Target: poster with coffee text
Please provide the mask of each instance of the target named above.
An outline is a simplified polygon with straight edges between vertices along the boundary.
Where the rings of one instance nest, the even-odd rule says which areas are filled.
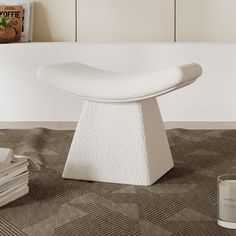
[[[15,41],[20,41],[21,37],[22,28],[23,6],[19,5],[0,5],[0,15],[2,15],[6,17],[6,19],[10,19],[11,20],[11,24],[14,29],[15,29],[16,33]]]

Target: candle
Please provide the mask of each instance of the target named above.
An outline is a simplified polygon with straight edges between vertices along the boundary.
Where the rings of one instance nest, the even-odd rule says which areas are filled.
[[[218,177],[218,222],[217,222],[220,226],[233,229],[236,229],[236,175],[223,175]]]

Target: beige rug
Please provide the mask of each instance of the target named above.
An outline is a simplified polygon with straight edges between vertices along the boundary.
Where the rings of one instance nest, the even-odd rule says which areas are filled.
[[[236,235],[236,231],[220,228],[216,223],[216,176],[225,173],[236,173],[236,130],[220,130],[196,131],[177,129],[168,131],[168,136],[176,167],[168,173],[151,187],[138,187],[123,185],[81,181],[63,180],[61,176],[69,146],[73,135],[73,131],[56,131],[44,129],[34,129],[32,130],[0,130],[0,146],[13,148],[17,154],[24,154],[29,155],[34,159],[35,167],[39,166],[40,162],[43,163],[40,171],[31,169],[30,174],[30,194],[0,209],[0,236],[29,235],[35,236],[58,235],[68,236],[72,235],[85,236],[136,236],[140,235],[151,236],[173,235],[200,236]]]

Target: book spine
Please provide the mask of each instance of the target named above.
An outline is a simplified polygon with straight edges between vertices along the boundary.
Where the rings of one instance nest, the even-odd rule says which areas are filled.
[[[9,189],[24,182],[28,182],[27,183],[28,186],[29,174],[27,173],[25,174],[18,176],[20,177],[16,176],[18,177],[12,179],[1,185],[0,186],[0,193],[7,190],[8,189]]]
[[[0,194],[0,198],[5,196],[10,193],[15,191],[16,190],[26,186],[28,186],[28,182],[26,181],[24,182],[19,184],[13,187],[8,189],[5,191],[1,193]]]
[[[15,177],[22,174],[26,172],[28,172],[28,167],[26,166],[24,167],[23,167],[12,172],[0,178],[0,184],[3,184],[7,182],[8,181],[9,181]]]
[[[29,188],[28,186],[25,186],[21,187],[14,192],[12,193],[7,194],[7,195],[2,198],[0,198],[0,207],[1,207],[21,197],[29,193]]]

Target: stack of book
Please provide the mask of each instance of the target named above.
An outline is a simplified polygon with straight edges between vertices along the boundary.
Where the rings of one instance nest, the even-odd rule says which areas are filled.
[[[28,181],[29,183],[28,161],[27,157],[13,155],[13,153],[11,149],[4,148],[0,148],[0,207],[9,203],[25,195],[29,192]]]

